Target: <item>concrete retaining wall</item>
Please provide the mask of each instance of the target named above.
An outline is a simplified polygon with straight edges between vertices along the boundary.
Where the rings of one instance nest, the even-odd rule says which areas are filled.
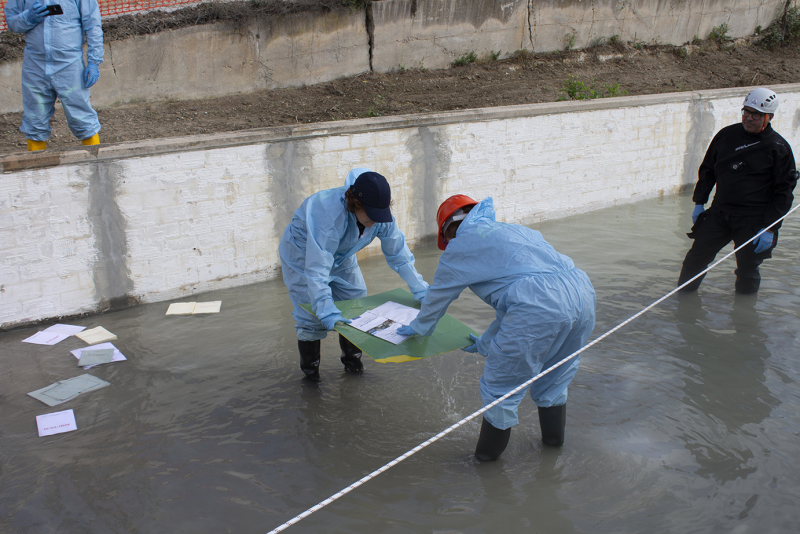
[[[750,36],[759,25],[765,27],[782,12],[784,0],[385,0],[372,3],[365,12],[300,13],[259,20],[239,30],[225,23],[191,27],[107,43],[99,82],[92,91],[92,103],[98,108],[133,102],[204,98],[268,88],[301,86],[372,71],[385,72],[398,68],[445,68],[454,60],[472,51],[482,58],[493,51],[505,57],[517,50],[550,51],[566,48],[568,34],[573,36],[575,47],[586,47],[601,38],[618,35],[625,41],[683,44],[698,36],[704,39],[713,27],[727,22],[730,37]],[[0,113],[22,111],[20,87],[21,61],[0,64]]]
[[[479,198],[494,196],[500,220],[525,224],[675,192],[694,182],[698,165],[715,130],[737,121],[745,89],[738,89],[499,108],[350,121],[123,144],[96,149],[38,155],[0,157],[0,324],[1,328],[52,317],[96,311],[114,305],[160,301],[268,279],[279,274],[278,241],[293,212],[305,197],[322,189],[339,186],[352,166],[367,166],[386,175],[393,187],[394,212],[411,245],[431,242],[435,231],[435,213],[440,202],[450,194],[463,193]],[[800,142],[800,84],[775,87],[782,100],[774,125],[792,143]],[[377,251],[376,243],[365,254]]]

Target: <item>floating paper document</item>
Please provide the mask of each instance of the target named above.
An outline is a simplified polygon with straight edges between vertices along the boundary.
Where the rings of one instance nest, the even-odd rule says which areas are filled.
[[[44,345],[54,345],[71,336],[68,334],[41,331],[28,338],[23,340],[21,342]]]
[[[69,335],[74,335],[80,333],[87,328],[84,326],[80,326],[61,324],[55,324],[44,330],[46,332],[61,333]]]
[[[198,302],[178,303],[174,303],[170,305],[165,315],[185,315],[211,313],[219,313],[221,306],[221,301],[212,301],[208,302]]]
[[[404,324],[408,324],[416,318],[420,310],[389,301],[353,319],[350,326],[396,345],[408,339],[411,336],[403,336],[397,333],[397,329]]]
[[[36,416],[38,431],[40,437],[77,430],[73,409],[65,411]]]
[[[38,332],[32,336],[21,341],[24,341],[22,342],[45,345],[54,345],[66,338],[83,331],[86,327],[60,324],[56,324],[42,331]]]
[[[83,353],[86,351],[94,351],[111,349],[114,352],[111,360],[113,362],[126,360],[126,357],[111,343],[104,343],[71,351],[72,354],[79,360],[78,365],[83,366],[85,370],[97,364],[86,364],[86,366],[82,363],[83,359]]]
[[[117,339],[117,336],[106,330],[105,328],[98,326],[98,327],[76,334],[76,336],[86,342],[87,344],[92,345]]]
[[[446,313],[440,320],[433,334],[428,337],[414,336],[398,344],[394,344],[353,327],[349,324],[337,325],[335,329],[353,343],[367,355],[377,362],[384,363],[395,363],[416,360],[456,350],[473,344],[468,335],[478,333]],[[386,303],[401,304],[407,308],[413,308],[416,312],[420,305],[409,292],[403,289],[397,289],[358,299],[334,302],[345,318],[359,317],[368,312],[374,312]],[[303,308],[312,313],[311,304],[302,304]],[[407,316],[392,315],[393,317],[407,319]],[[397,323],[409,324],[406,322],[390,319]],[[403,310],[394,308],[398,313]],[[379,313],[386,313],[385,309]]]
[[[79,366],[86,367],[111,362],[114,354],[114,348],[110,348],[108,349],[101,349],[85,350],[80,353],[78,364]]]
[[[54,383],[44,388],[29,393],[27,394],[41,401],[50,406],[55,406],[71,399],[82,393],[95,390],[110,385],[110,383],[88,374],[80,376]]]

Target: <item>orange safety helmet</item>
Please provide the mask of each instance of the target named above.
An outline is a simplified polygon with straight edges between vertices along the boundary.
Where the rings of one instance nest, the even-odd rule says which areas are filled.
[[[444,224],[453,216],[455,212],[467,206],[473,206],[478,203],[471,198],[465,195],[458,194],[450,197],[443,202],[438,209],[437,214],[438,235],[437,242],[439,250],[445,250],[447,244],[444,240]]]

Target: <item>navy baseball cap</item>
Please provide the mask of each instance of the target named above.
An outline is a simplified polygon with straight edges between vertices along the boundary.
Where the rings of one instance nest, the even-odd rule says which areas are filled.
[[[393,221],[392,215],[390,210],[391,198],[390,187],[385,177],[375,172],[370,171],[361,174],[356,180],[354,184],[354,190],[355,198],[362,202],[365,211],[368,217],[373,221],[377,223],[384,223]]]

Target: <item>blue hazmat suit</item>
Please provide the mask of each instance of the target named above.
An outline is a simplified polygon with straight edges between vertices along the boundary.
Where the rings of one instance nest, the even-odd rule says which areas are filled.
[[[81,140],[88,139],[100,131],[100,125],[95,111],[90,104],[90,90],[85,86],[83,49],[84,33],[88,46],[88,61],[96,65],[103,62],[103,38],[99,8],[96,0],[39,0],[42,5],[60,4],[64,14],[46,17],[41,23],[33,24],[30,18],[30,10],[37,0],[9,0],[5,7],[6,22],[11,31],[25,34],[26,45],[23,58],[22,75],[23,116],[21,130],[28,140],[46,141],[51,134],[50,120],[54,113],[55,98],[61,99],[69,128],[74,135]]]
[[[484,407],[547,368],[551,367],[585,345],[595,325],[596,297],[588,276],[574,265],[571,259],[555,251],[538,232],[523,226],[496,222],[492,198],[487,198],[473,207],[442,254],[432,283],[423,302],[420,313],[410,325],[418,335],[430,335],[450,304],[467,287],[496,310],[496,319],[477,341],[478,352],[487,358],[480,384],[480,391]],[[530,389],[531,396],[539,407],[561,406],[567,399],[567,387],[580,365],[578,356],[534,382]],[[495,427],[503,430],[518,424],[517,408],[526,392],[522,390],[484,413],[484,417]]]
[[[414,268],[415,260],[394,220],[390,223],[376,223],[370,228],[365,228],[360,237],[356,216],[346,209],[345,193],[362,173],[370,171],[365,168],[356,168],[349,172],[342,187],[321,191],[307,198],[295,212],[283,235],[279,248],[283,278],[293,305],[293,316],[298,339],[302,341],[313,341],[325,338],[327,331],[319,319],[339,312],[333,301],[361,298],[367,295],[367,288],[357,262],[356,253],[378,238],[388,264],[407,284],[411,293],[418,299],[424,295],[428,285]],[[310,303],[317,317],[300,307],[302,303]]]

